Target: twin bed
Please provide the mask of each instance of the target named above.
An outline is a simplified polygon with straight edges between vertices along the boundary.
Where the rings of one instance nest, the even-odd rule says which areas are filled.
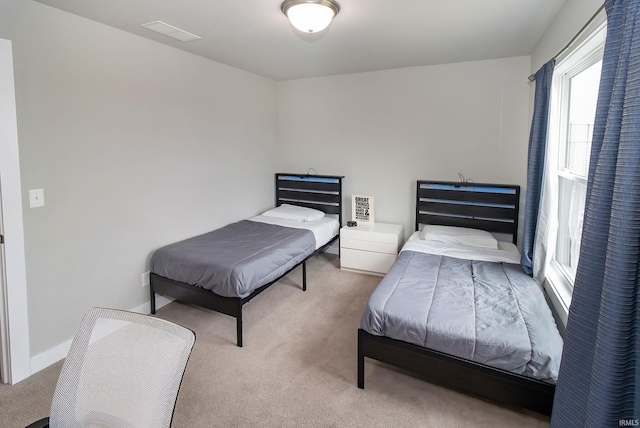
[[[420,374],[428,380],[459,390],[479,395],[508,405],[530,409],[545,414],[551,413],[562,348],[562,340],[541,289],[519,266],[520,257],[516,247],[519,209],[519,186],[487,184],[417,181],[415,231],[401,250],[397,260],[372,294],[362,316],[358,337],[358,388],[364,388],[365,357]],[[237,345],[242,346],[242,306],[298,266],[302,265],[302,288],[306,291],[306,260],[337,239],[342,221],[342,177],[276,173],[276,208],[260,215],[157,250],[151,258],[151,312],[155,314],[155,293],[162,294],[226,314],[237,318]],[[511,242],[497,241],[494,236],[510,236]]]
[[[396,262],[372,294],[364,311],[358,333],[358,387],[364,388],[365,356],[422,375],[428,380],[459,390],[476,394],[508,405],[526,408],[550,415],[563,343],[541,288],[520,269],[520,255],[515,247],[518,222],[519,186],[418,181],[416,201],[416,231],[403,247]],[[490,232],[510,235],[511,242],[498,242]]]
[[[342,177],[279,173],[275,175],[276,207],[250,219],[242,220],[205,234],[163,247],[154,252],[150,261],[150,292],[151,314],[155,313],[155,297],[157,293],[235,317],[237,328],[237,346],[242,347],[242,309],[244,305],[298,266],[302,265],[302,289],[306,292],[306,260],[314,254],[323,250],[338,238],[342,217]]]

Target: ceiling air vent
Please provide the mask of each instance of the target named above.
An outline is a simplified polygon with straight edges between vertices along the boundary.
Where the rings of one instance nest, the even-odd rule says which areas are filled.
[[[161,21],[152,21],[154,22],[145,23],[140,26],[150,30],[183,42],[188,42],[202,39],[200,37],[195,35],[187,32],[180,29],[167,24]]]

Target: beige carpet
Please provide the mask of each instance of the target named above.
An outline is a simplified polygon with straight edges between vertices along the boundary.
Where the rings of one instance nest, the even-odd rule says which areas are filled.
[[[366,300],[379,281],[379,277],[340,271],[337,256],[320,254],[307,262],[308,290],[301,292],[301,269],[297,269],[244,307],[244,348],[235,347],[235,319],[205,309],[174,302],[158,310],[158,316],[178,323],[194,330],[197,338],[180,392],[173,422],[174,427],[413,427],[547,427],[549,418],[534,413],[505,408],[483,400],[429,384],[411,375],[367,359],[365,370],[365,390],[357,389],[357,328]],[[22,427],[47,414],[61,362],[14,386],[0,385],[0,427]]]

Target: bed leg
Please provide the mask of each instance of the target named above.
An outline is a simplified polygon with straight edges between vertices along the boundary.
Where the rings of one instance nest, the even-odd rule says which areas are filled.
[[[302,268],[303,284],[303,291],[306,291],[306,259],[302,264]]]
[[[156,312],[155,298],[155,294],[153,286],[153,285],[151,282],[149,289],[150,287],[150,312],[151,314],[155,314]]]
[[[239,304],[238,311],[236,318],[237,322],[237,346],[239,347],[243,347],[242,326],[242,306],[243,305]]]
[[[358,388],[364,389],[364,369],[365,359],[363,351],[363,341],[361,335],[361,330],[358,330],[358,370],[357,376]]]

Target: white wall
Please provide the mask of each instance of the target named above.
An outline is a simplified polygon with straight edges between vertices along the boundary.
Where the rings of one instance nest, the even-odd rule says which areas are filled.
[[[31,357],[46,352],[71,338],[83,313],[92,305],[132,309],[148,303],[148,288],[141,287],[141,274],[148,269],[148,259],[155,248],[254,214],[273,204],[273,179],[277,133],[277,86],[274,81],[198,57],[31,1],[5,0],[0,4],[0,37],[13,41],[14,65],[23,202]],[[40,209],[28,208],[28,189],[44,188],[46,205]],[[253,189],[247,185],[254,181],[260,184]]]
[[[528,136],[529,88],[527,78],[530,68],[529,57],[513,58],[394,70],[279,82],[279,136],[278,157],[279,169],[305,172],[312,167],[319,173],[343,175],[347,217],[351,216],[350,197],[353,193],[374,196],[376,221],[403,224],[407,238],[414,228],[415,193],[416,179],[427,179],[459,181],[458,172],[477,182],[526,184],[526,171]]]
[[[563,49],[589,20],[603,4],[603,0],[567,0],[565,4],[545,33],[535,48],[531,55],[531,73],[535,73],[543,65],[551,59]]]

